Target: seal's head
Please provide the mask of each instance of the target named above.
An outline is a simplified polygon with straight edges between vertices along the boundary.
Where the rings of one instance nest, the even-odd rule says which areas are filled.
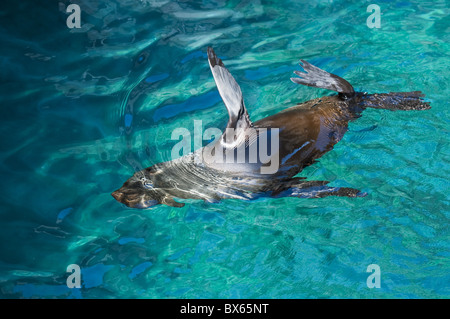
[[[111,194],[116,200],[124,204],[129,207],[134,208],[147,208],[156,205],[160,203],[160,194],[153,188],[153,184],[150,176],[142,171],[136,173],[124,183],[122,187]]]

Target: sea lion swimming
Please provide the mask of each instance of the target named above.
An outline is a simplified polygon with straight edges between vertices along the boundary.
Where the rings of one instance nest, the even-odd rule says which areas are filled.
[[[210,144],[178,159],[157,164],[137,172],[112,194],[116,200],[131,208],[146,208],[159,204],[163,204],[174,207],[181,207],[185,204],[176,202],[174,198],[187,199],[201,199],[208,202],[213,202],[228,198],[235,198],[249,200],[263,196],[274,197],[283,197],[316,198],[328,196],[362,197],[367,194],[352,188],[327,186],[328,181],[307,181],[305,177],[293,177],[333,148],[335,144],[341,140],[348,127],[348,123],[360,117],[363,110],[369,107],[392,110],[423,110],[430,109],[429,103],[422,100],[423,95],[420,91],[408,92],[373,94],[355,92],[351,84],[342,78],[327,72],[303,60],[300,65],[306,72],[294,71],[299,77],[290,78],[294,83],[337,91],[337,95],[324,97],[304,102],[252,123],[245,107],[240,87],[222,62],[216,55],[212,48],[208,48],[208,60],[216,85],[229,114],[229,119],[225,132]],[[264,156],[254,156],[264,148]]]

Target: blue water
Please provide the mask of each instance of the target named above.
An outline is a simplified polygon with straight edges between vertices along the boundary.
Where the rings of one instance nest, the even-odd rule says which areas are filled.
[[[0,298],[450,298],[449,188],[448,181],[450,169],[449,136],[450,29],[449,1],[248,1],[88,0],[75,2],[81,7],[81,29],[69,29],[66,25],[68,1],[2,1],[0,12],[1,183]],[[371,93],[422,90],[433,107],[429,111],[403,112],[370,109],[349,126],[349,131],[334,149],[300,174],[311,180],[331,180],[331,185],[354,187],[368,193],[365,198],[279,199],[262,198],[255,201],[227,200],[213,204],[188,199],[183,209],[159,205],[150,210],[128,209],[109,195],[137,170],[168,159],[176,141],[170,139],[172,131],[180,126],[192,130],[194,120],[203,120],[203,127],[225,128],[228,115],[217,91],[206,58],[206,46],[212,46],[240,84],[250,116],[255,121],[303,101],[332,93],[324,90],[300,86],[289,81],[300,57],[349,81],[358,90]],[[381,7],[381,28],[367,28],[367,6],[373,2]],[[81,266],[81,288],[67,288],[67,268],[71,263]],[[379,264],[381,288],[367,288],[367,266]]]

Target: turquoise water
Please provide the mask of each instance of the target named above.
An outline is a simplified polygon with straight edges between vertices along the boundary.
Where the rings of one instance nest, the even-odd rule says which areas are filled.
[[[68,1],[47,1],[46,6],[30,1],[3,1],[0,12],[1,64],[1,168],[0,297],[6,298],[450,298],[449,229],[449,80],[450,25],[448,1],[196,1],[173,2],[168,0],[102,1],[77,1],[81,9],[81,29],[69,29],[66,25]],[[188,199],[183,209],[158,205],[150,210],[128,209],[110,196],[136,170],[170,158],[170,152],[176,141],[169,139],[175,127],[193,128],[193,120],[203,120],[203,127],[225,128],[228,115],[217,91],[206,58],[206,46],[212,46],[240,84],[253,122],[303,101],[326,95],[331,92],[298,85],[289,81],[300,57],[348,80],[357,90],[371,93],[422,90],[433,107],[429,111],[398,112],[370,109],[349,126],[349,131],[330,153],[300,174],[311,180],[330,180],[332,185],[354,187],[370,194],[365,198],[279,199],[262,198],[255,201],[227,200],[213,204]],[[375,3],[381,7],[381,28],[370,29],[366,24],[368,4]],[[71,264],[80,265],[82,288],[68,289],[66,267]],[[381,268],[381,288],[367,288],[367,268],[372,263]]]

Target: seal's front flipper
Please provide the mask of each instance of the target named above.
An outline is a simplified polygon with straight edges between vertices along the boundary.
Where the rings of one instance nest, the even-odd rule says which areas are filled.
[[[161,204],[164,204],[171,207],[178,207],[176,208],[184,207],[185,205],[184,203],[180,203],[175,201],[173,198],[169,197],[164,197],[161,202]]]
[[[396,92],[377,94],[369,94],[362,96],[362,106],[365,107],[393,110],[426,110],[431,108],[429,102],[425,102],[422,97],[426,96],[419,91],[414,91],[412,92]]]
[[[307,73],[298,71],[293,72],[301,78],[295,77],[290,79],[292,82],[308,86],[327,89],[335,91],[345,95],[354,95],[354,90],[351,84],[344,79],[336,75],[327,72],[303,60],[299,60],[304,64],[300,64]]]
[[[320,198],[328,196],[353,197],[363,197],[368,194],[363,192],[357,189],[345,187],[330,187],[325,185],[329,183],[328,181],[307,181],[300,184],[295,185],[273,197],[288,197],[311,198]]]
[[[221,59],[217,57],[212,48],[208,47],[208,58],[211,70],[217,86],[218,90],[229,113],[229,120],[226,128],[231,128],[236,130],[244,130],[252,125],[247,112],[240,87],[231,74],[224,65]]]

